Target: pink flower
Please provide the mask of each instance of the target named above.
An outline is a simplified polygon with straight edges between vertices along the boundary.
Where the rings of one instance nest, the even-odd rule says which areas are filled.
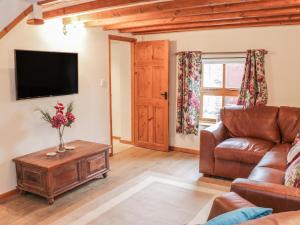
[[[64,108],[65,108],[63,104],[61,103],[57,103],[57,105],[53,107],[57,110],[57,113],[63,113]]]
[[[68,122],[67,118],[61,113],[57,113],[56,115],[52,117],[51,122],[52,127],[55,128],[59,129],[62,125],[66,125]]]
[[[66,115],[68,122],[69,123],[70,123],[74,122],[76,118],[75,117],[71,112],[67,112]]]

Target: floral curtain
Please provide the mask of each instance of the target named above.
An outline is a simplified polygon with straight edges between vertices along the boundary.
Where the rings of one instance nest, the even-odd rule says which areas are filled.
[[[267,85],[265,77],[264,61],[264,57],[267,52],[261,49],[259,50],[248,50],[247,55],[245,68],[245,72],[242,83],[241,87],[240,94],[238,101],[238,105],[242,105],[246,108],[261,105],[266,105],[268,100]]]
[[[178,84],[177,107],[177,120],[176,131],[177,133],[198,135],[199,124],[200,104],[200,83],[202,63],[201,62],[201,52],[180,52],[177,59],[178,67]]]

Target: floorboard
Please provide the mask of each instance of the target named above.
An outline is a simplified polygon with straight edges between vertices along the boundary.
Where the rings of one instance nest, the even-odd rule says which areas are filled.
[[[96,197],[105,193],[135,177],[147,171],[157,172],[186,179],[196,183],[200,181],[227,186],[231,185],[229,181],[218,179],[202,177],[198,170],[199,158],[195,155],[178,152],[171,152],[167,153],[134,147],[113,156],[110,160],[111,169],[106,179],[101,179],[92,181],[62,195],[56,198],[55,203],[49,206],[44,198],[30,194],[14,196],[1,202],[0,207],[0,224],[7,225],[12,224],[25,225],[43,225],[53,222],[62,216],[90,201]]]

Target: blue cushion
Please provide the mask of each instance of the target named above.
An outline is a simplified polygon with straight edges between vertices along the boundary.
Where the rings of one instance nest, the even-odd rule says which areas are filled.
[[[274,211],[270,208],[250,207],[248,208],[243,208],[226,213],[214,218],[205,224],[206,225],[231,225],[240,224],[240,223],[259,218],[266,216],[273,213],[271,212]]]

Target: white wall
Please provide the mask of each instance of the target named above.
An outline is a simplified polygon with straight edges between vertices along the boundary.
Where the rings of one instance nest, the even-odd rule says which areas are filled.
[[[254,48],[262,48],[266,49],[270,52],[266,57],[266,71],[269,93],[269,105],[277,105],[300,106],[300,94],[299,90],[300,78],[300,65],[299,61],[300,49],[299,39],[300,35],[300,26],[288,26],[284,27],[257,28],[241,29],[231,29],[223,30],[201,31],[176,33],[142,36],[143,40],[171,40],[171,48],[170,83],[170,144],[174,146],[188,148],[199,149],[199,137],[190,135],[186,136],[180,135],[175,133],[176,117],[176,59],[174,53],[178,51],[199,50],[206,52],[222,52],[243,51]]]
[[[120,79],[121,75],[121,68],[120,66],[121,60],[117,43],[113,40],[111,43],[111,78],[112,98],[112,124],[113,136],[117,137],[121,137],[121,117],[120,113],[121,107],[121,83]]]
[[[111,41],[111,58],[112,80],[112,98],[113,136],[121,137],[122,141],[123,140],[131,141],[131,48],[131,44],[127,42],[117,41]]]
[[[25,0],[0,0],[0,30],[1,30],[5,27],[12,21],[20,14],[29,6],[30,6],[29,2]]]
[[[0,156],[0,168],[1,174],[0,193],[6,192],[13,189],[16,185],[15,170],[12,160],[14,157],[22,155],[48,147],[58,145],[58,140],[56,131],[43,121],[39,113],[34,110],[40,107],[46,109],[60,101],[67,103],[73,100],[75,104],[75,113],[77,120],[73,127],[65,130],[65,140],[81,139],[105,143],[109,143],[109,122],[108,99],[108,91],[107,87],[101,87],[100,82],[103,78],[107,83],[108,71],[108,34],[97,28],[93,29],[86,29],[82,28],[72,29],[70,28],[67,36],[62,35],[62,29],[61,20],[48,21],[44,26],[29,26],[24,21],[16,27],[0,41]],[[15,100],[14,70],[14,49],[21,49],[68,52],[79,52],[79,94],[75,95],[58,97],[44,98],[32,100],[18,101]]]

